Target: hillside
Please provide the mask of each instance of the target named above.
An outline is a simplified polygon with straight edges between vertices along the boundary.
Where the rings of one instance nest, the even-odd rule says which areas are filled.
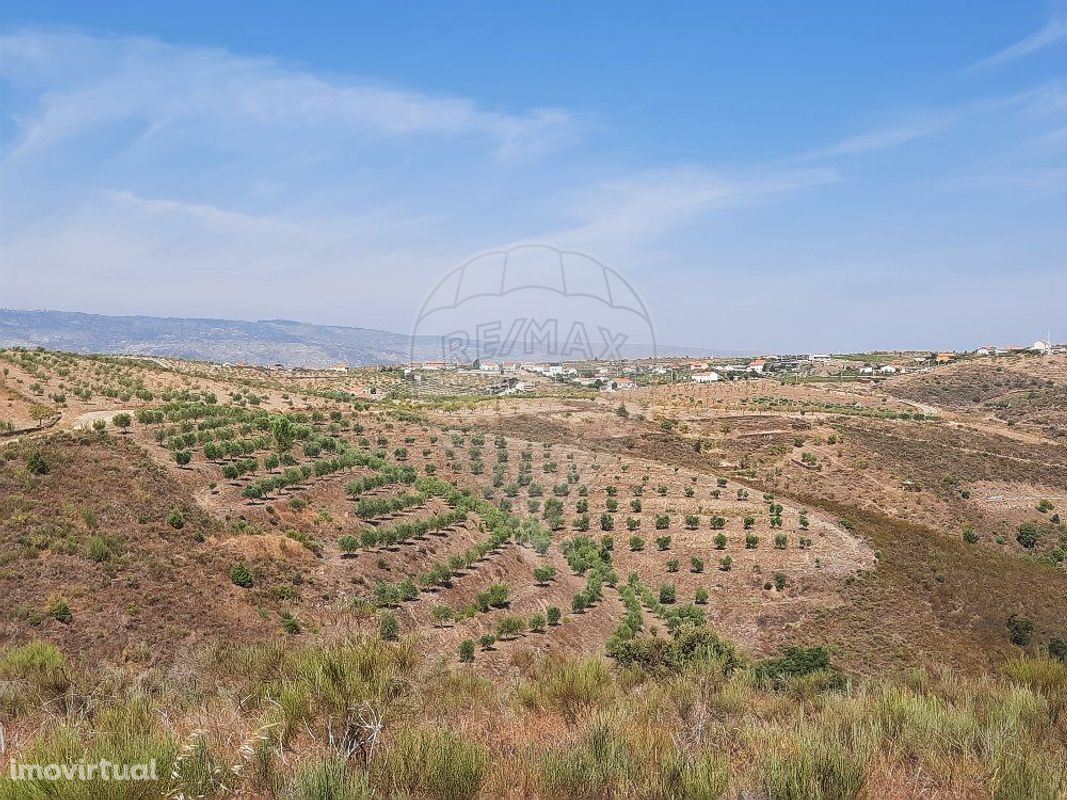
[[[153,719],[134,748],[150,747],[175,770],[170,789],[218,797],[237,786],[250,796],[431,797],[722,797],[748,790],[755,797],[1060,797],[1067,667],[1045,655],[1067,655],[1067,528],[1063,523],[1067,449],[993,416],[974,422],[916,412],[901,396],[945,397],[931,375],[871,384],[790,384],[758,378],[719,384],[667,384],[614,393],[583,393],[547,381],[525,396],[409,397],[395,374],[369,370],[329,377],[168,360],[151,361],[3,350],[0,418],[25,424],[36,405],[59,413],[55,428],[0,434],[0,700],[9,741],[52,747],[34,731],[56,729],[88,697],[118,698],[151,680]],[[92,748],[140,711],[116,698],[82,711],[71,734]],[[900,751],[899,724],[922,710],[931,737]],[[990,716],[988,697],[1027,707],[1008,723]],[[936,792],[915,791],[907,776],[919,762]],[[354,383],[387,389],[375,403],[351,393]],[[993,735],[1027,743],[990,752],[980,744]],[[205,763],[248,758],[249,770],[217,771]],[[349,731],[347,756],[333,763],[338,725]],[[360,730],[383,724],[375,756]],[[809,764],[796,749],[810,746],[830,761]],[[323,793],[321,782],[344,781],[345,792]],[[1051,357],[1037,365],[1054,376],[1063,364]],[[1031,361],[1007,365],[1025,375]],[[191,741],[197,755],[176,756]]]
[[[988,358],[964,361],[949,365],[932,376],[912,376],[897,382],[894,392],[897,396],[943,407],[976,419],[991,418],[1062,441],[1067,440],[1067,370],[1062,359],[1050,359],[1033,356],[1010,358]]]

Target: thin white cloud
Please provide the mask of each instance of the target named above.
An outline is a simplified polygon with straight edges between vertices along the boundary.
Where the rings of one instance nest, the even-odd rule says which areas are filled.
[[[830,145],[805,152],[796,157],[799,161],[811,161],[843,156],[856,155],[892,149],[909,143],[936,135],[944,131],[956,121],[959,115],[957,111],[950,110],[941,112],[931,112],[913,116],[885,127],[873,129],[860,134],[844,138]]]
[[[648,243],[687,224],[710,212],[771,202],[788,193],[838,180],[836,172],[822,169],[767,171],[739,176],[723,174],[700,167],[688,166],[666,169],[652,169],[604,182],[590,191],[584,192],[571,207],[571,214],[578,222],[575,226],[543,237],[547,241],[557,241],[591,250],[622,250]]]
[[[1062,81],[1053,80],[1037,86],[1002,96],[989,96],[939,109],[929,109],[913,111],[883,125],[839,140],[828,145],[802,152],[785,162],[810,162],[889,151],[921,140],[949,134],[955,128],[974,132],[975,126],[986,127],[997,119],[1061,115],[1067,104],[1067,94]]]
[[[970,69],[977,70],[998,66],[1022,58],[1054,44],[1067,37],[1067,11],[1063,10],[1064,3],[1060,3],[1061,8],[1055,11],[1050,19],[1041,29],[996,53],[974,64]]]
[[[373,135],[385,137],[418,135],[483,137],[498,157],[511,157],[541,153],[572,140],[581,125],[563,109],[537,108],[517,114],[483,108],[468,98],[430,95],[353,78],[328,78],[269,59],[246,57],[215,49],[179,47],[151,39],[124,37],[99,38],[80,34],[24,31],[0,37],[0,78],[18,86],[45,82],[36,111],[24,121],[21,134],[7,158],[15,159],[44,151],[62,141],[123,120],[139,120],[145,137],[154,137],[195,124],[209,124],[216,132],[237,131],[246,126],[294,133],[334,126],[333,135],[339,142],[347,136]]]

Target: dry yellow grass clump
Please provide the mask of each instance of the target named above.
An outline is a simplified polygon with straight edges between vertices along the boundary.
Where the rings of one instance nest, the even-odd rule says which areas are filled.
[[[516,682],[498,686],[468,670],[422,660],[417,641],[388,642],[361,636],[295,648],[278,643],[217,647],[167,671],[86,670],[70,662],[53,645],[35,642],[0,652],[0,710],[7,726],[7,758],[23,763],[157,759],[161,781],[151,783],[1,782],[0,798],[116,798],[153,797],[406,798],[547,797],[704,798],[1061,798],[1067,796],[1067,664],[1043,658],[1018,658],[986,678],[963,678],[948,672],[917,672],[851,685],[824,671],[772,682],[760,670],[696,648],[684,662],[662,662],[650,669],[600,660],[539,660]]]

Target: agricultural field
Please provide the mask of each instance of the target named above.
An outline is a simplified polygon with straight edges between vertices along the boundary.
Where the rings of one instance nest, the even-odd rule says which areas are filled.
[[[716,384],[666,384],[616,392],[582,392],[543,379],[525,395],[489,397],[481,383],[426,376],[425,392],[400,370],[370,368],[337,374],[159,359],[0,351],[0,713],[8,746],[50,752],[77,743],[96,752],[117,740],[165,760],[171,796],[404,797],[1061,797],[1067,789],[1067,525],[1067,446],[1061,432],[1067,361],[1062,357],[1002,359],[865,383],[798,383],[762,378]],[[901,749],[899,729],[917,730]]]

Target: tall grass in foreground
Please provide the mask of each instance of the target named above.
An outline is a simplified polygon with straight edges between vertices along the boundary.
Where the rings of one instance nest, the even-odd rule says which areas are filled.
[[[851,685],[816,674],[769,684],[751,669],[726,665],[710,655],[669,670],[623,669],[599,659],[534,661],[514,684],[496,685],[463,668],[423,662],[413,642],[387,643],[369,636],[293,648],[274,644],[227,646],[202,654],[192,671],[81,669],[51,645],[36,642],[0,651],[0,709],[7,739],[7,758],[21,762],[158,761],[159,783],[12,782],[0,762],[0,800],[248,796],[292,800],[364,800],[368,798],[471,798],[528,797],[668,799],[750,797],[771,800],[832,800],[921,797],[1064,800],[1067,788],[1067,665],[1045,658],[1020,658],[1007,662],[996,675],[971,678],[944,672],[918,672]]]

